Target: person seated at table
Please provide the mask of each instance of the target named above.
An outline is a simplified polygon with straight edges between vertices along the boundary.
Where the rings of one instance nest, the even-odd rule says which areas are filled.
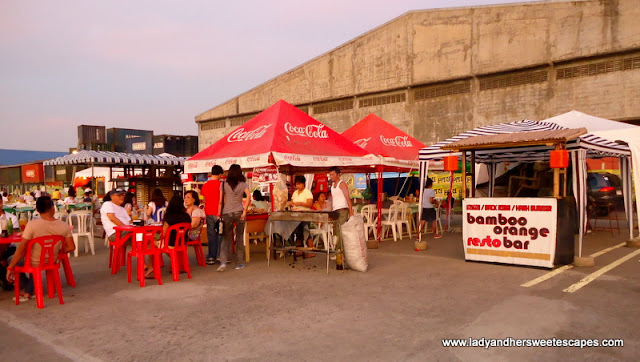
[[[85,197],[81,200],[85,203],[93,203],[93,198],[92,200],[91,193],[93,191],[85,191],[84,196]]]
[[[114,243],[115,240],[116,232],[114,229],[115,226],[130,225],[132,220],[123,206],[126,192],[122,189],[117,188],[109,192],[110,201],[105,201],[100,210],[101,214],[101,219],[107,238]],[[123,231],[122,235],[125,235],[129,232]]]
[[[15,243],[7,244],[3,242],[0,246],[0,269],[3,272],[2,279],[6,273],[4,269],[8,264],[8,259],[14,252],[16,247]],[[4,202],[3,198],[0,198],[0,220],[6,220],[11,223],[14,230],[20,230],[19,219],[13,214],[3,211]],[[0,280],[0,284],[6,284],[2,287],[6,287],[9,285]]]
[[[55,206],[51,198],[47,196],[42,196],[36,202],[36,208],[42,217],[31,220],[27,225],[22,235],[22,240],[15,253],[12,257],[7,268],[6,279],[13,283],[13,267],[24,265],[24,259],[28,244],[32,239],[43,236],[54,235],[59,235],[65,237],[66,242],[54,245],[54,257],[57,258],[59,252],[68,253],[75,250],[75,246],[70,229],[68,224],[54,218]],[[28,301],[34,293],[34,288],[33,279],[26,276],[26,273],[20,273],[20,284],[23,288],[23,292],[20,298],[20,302]],[[31,252],[31,266],[39,266],[41,250],[40,246],[34,246]]]
[[[29,203],[35,201],[35,197],[28,191],[27,191],[24,196],[24,199],[25,203]]]
[[[309,190],[305,188],[306,179],[303,175],[299,175],[294,178],[294,181],[296,190],[292,193],[291,200],[287,204],[293,211],[310,211],[313,204],[313,194]],[[304,246],[304,232],[307,227],[308,229],[309,222],[301,222],[296,228],[292,234],[296,239],[297,246]],[[310,237],[309,239],[312,244],[312,240]]]
[[[124,206],[123,206],[127,212],[127,214],[133,219],[137,219],[138,214],[141,210],[138,206],[136,201],[135,194],[131,192],[127,192],[125,195],[124,202]]]
[[[61,194],[59,190],[60,189],[55,189],[51,194],[51,196],[52,200],[57,202],[60,198],[61,200]]]
[[[64,200],[63,202],[65,205],[70,204],[74,204],[78,202],[77,198],[76,197],[77,195],[74,187],[69,187],[68,194],[68,195]]]
[[[268,201],[266,201],[260,190],[255,189],[252,195],[253,197],[252,208],[250,205],[250,210],[251,210],[255,213],[266,213],[270,210],[270,206]]]
[[[2,194],[2,198],[4,202],[8,202],[9,198],[8,200],[8,195],[6,191],[3,191]]]
[[[146,212],[147,216],[157,223],[162,222],[159,218],[158,213],[160,209],[167,207],[167,201],[161,190],[157,187],[152,193],[150,202],[146,208]]]
[[[327,196],[326,192],[320,192],[318,195],[317,201],[313,204],[312,209],[318,211],[331,211],[331,203],[327,200]]]
[[[198,193],[194,190],[190,190],[185,193],[184,198],[184,204],[187,213],[191,219],[191,229],[189,233],[189,240],[197,240],[200,236],[201,230],[204,224],[206,216],[204,211],[199,207],[200,201]]]
[[[166,236],[169,227],[179,223],[187,223],[191,224],[191,218],[186,211],[183,198],[175,194],[170,200],[166,209],[163,224],[163,236]],[[173,232],[169,234],[168,243],[168,247],[172,249],[175,245],[177,233]],[[152,280],[153,276],[153,265],[150,259],[145,277]],[[186,243],[189,240],[185,240]]]

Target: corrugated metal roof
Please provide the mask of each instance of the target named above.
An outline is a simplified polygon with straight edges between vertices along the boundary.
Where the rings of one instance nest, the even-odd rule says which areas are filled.
[[[459,150],[513,147],[532,145],[542,145],[550,143],[564,143],[588,133],[586,128],[578,128],[574,129],[565,129],[523,132],[519,132],[471,137],[450,143],[440,148],[444,150]]]
[[[12,166],[31,163],[34,162],[39,162],[68,154],[64,152],[34,151],[26,150],[0,149],[0,165],[8,165]]]

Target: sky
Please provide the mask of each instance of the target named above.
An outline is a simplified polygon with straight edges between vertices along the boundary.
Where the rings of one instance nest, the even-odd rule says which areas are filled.
[[[157,134],[197,135],[195,116],[224,102],[411,10],[520,2],[515,0],[362,0],[340,1],[247,0],[243,1],[192,0],[188,1],[142,0],[77,1],[63,0],[0,1],[0,149],[18,149],[48,151],[65,151],[77,145],[77,126],[81,124],[152,130]]]

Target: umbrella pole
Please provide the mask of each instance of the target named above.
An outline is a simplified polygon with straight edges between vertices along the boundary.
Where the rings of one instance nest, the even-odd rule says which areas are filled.
[[[454,175],[454,171],[450,171],[450,178],[449,189],[447,199],[448,204],[447,213],[447,226],[446,231],[450,231],[450,227],[452,208],[452,192]]]
[[[383,187],[382,183],[383,181],[382,176],[383,166],[378,164],[377,171],[377,207],[378,219],[377,224],[378,238],[378,242],[382,241],[381,240],[382,232],[382,201]]]

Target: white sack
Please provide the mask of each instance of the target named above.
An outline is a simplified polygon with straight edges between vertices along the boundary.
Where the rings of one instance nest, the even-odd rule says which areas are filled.
[[[364,223],[362,215],[354,215],[345,223],[340,227],[343,244],[345,260],[350,268],[362,272],[366,272],[368,267],[367,246],[366,241],[364,238]]]

